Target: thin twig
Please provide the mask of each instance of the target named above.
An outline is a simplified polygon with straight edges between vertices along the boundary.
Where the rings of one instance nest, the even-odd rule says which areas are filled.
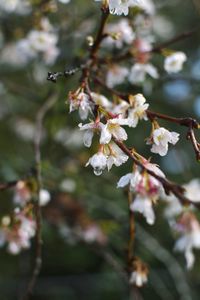
[[[57,95],[51,95],[39,110],[36,116],[36,125],[34,142],[35,162],[35,177],[37,185],[37,193],[36,198],[34,202],[34,206],[36,222],[36,238],[35,236],[36,244],[36,249],[34,266],[32,276],[30,280],[23,300],[28,300],[32,294],[36,281],[41,269],[42,263],[42,220],[40,204],[40,190],[42,185],[41,168],[41,144],[43,128],[43,122],[44,118],[47,113],[53,106],[57,100]]]
[[[152,49],[151,48],[150,52],[155,53],[160,53],[163,49],[164,48],[165,48],[172,45],[173,44],[183,40],[190,37],[196,32],[198,31],[200,27],[198,26],[193,29],[189,31],[186,31],[176,36],[161,44],[156,46]]]

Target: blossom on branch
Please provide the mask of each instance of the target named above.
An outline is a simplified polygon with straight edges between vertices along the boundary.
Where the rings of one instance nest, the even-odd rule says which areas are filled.
[[[121,49],[124,45],[131,45],[132,43],[135,38],[135,34],[127,19],[123,18],[125,19],[122,19],[117,23],[107,25],[106,30],[108,36],[106,38],[103,42],[103,45],[110,47],[114,46],[119,49]]]
[[[167,154],[168,150],[168,143],[170,143],[174,145],[178,142],[179,138],[179,134],[175,132],[171,132],[166,129],[162,127],[161,127],[154,130],[150,139],[148,139],[147,144],[153,144],[151,150],[151,152],[159,154],[160,156],[164,156]]]
[[[110,143],[113,135],[117,140],[122,141],[127,140],[128,137],[126,132],[124,128],[119,125],[128,125],[128,119],[118,118],[112,118],[114,119],[109,119],[106,124],[102,126],[101,134],[100,139],[100,144],[106,144]]]
[[[108,3],[110,13],[113,14],[120,15],[125,14],[123,15],[128,15],[129,10],[129,6],[130,7],[135,4],[138,4],[142,1],[140,0],[94,0],[97,2],[102,1],[104,4],[104,2]]]
[[[69,95],[70,109],[70,113],[76,110],[78,110],[81,120],[85,120],[87,119],[90,112],[92,111],[91,106],[92,105],[90,101],[89,97],[83,90],[79,88],[78,90],[74,92],[70,92]]]
[[[125,67],[121,67],[117,65],[112,65],[109,69],[107,73],[106,80],[106,82],[107,86],[111,88],[115,86],[116,85],[122,84],[125,80],[129,73],[128,69]]]
[[[155,214],[153,208],[153,204],[156,202],[160,195],[162,190],[162,186],[159,181],[152,176],[150,175],[146,172],[141,173],[136,169],[133,173],[129,173],[121,178],[118,183],[116,187],[125,187],[126,185],[130,185],[129,186],[130,191],[134,193],[135,197],[130,205],[130,210],[143,214],[146,219],[147,223],[151,225],[154,224],[155,220]]]
[[[149,63],[145,64],[139,63],[137,63],[133,65],[130,71],[129,77],[129,81],[133,84],[138,84],[143,83],[145,79],[147,74],[153,78],[156,79],[160,78],[157,70],[153,65]]]
[[[102,174],[103,170],[106,169],[107,163],[107,159],[106,155],[104,155],[100,150],[99,152],[93,155],[88,161],[85,166],[91,165],[92,166],[94,170],[94,174],[98,176]]]
[[[193,252],[193,248],[200,249],[200,224],[195,215],[191,212],[184,212],[180,217],[177,221],[178,222],[174,225],[174,229],[182,236],[176,241],[175,248],[175,250],[180,252],[184,252],[187,264],[187,269],[191,269],[194,263],[195,259]]]
[[[183,65],[187,58],[185,54],[186,53],[180,52],[176,52],[166,57],[164,63],[164,69],[169,73],[176,73],[182,70]]]
[[[146,120],[148,119],[146,113],[147,108],[148,110],[149,104],[144,102],[146,102],[146,100],[142,94],[136,94],[135,96],[131,96],[129,97],[130,107],[128,111],[128,117],[130,120],[130,127],[136,127],[139,121],[143,119]]]

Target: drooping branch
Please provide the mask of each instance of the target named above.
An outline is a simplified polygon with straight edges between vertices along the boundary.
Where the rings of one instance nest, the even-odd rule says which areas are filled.
[[[130,149],[129,150],[125,144],[113,137],[113,140],[124,153],[138,166],[143,170],[144,170],[150,175],[157,179],[160,182],[164,189],[167,194],[171,193],[173,194],[178,198],[182,205],[187,206],[192,204],[193,205],[198,208],[200,208],[200,204],[195,202],[192,202],[191,200],[184,196],[184,188],[170,181],[164,177],[162,177],[156,174],[156,173],[144,166],[142,162],[136,158],[132,151]]]

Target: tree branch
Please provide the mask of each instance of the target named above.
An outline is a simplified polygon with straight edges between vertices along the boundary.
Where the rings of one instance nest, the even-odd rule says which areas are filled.
[[[36,198],[34,202],[34,206],[36,222],[36,236],[35,238],[36,242],[36,246],[35,261],[32,276],[29,282],[25,296],[21,299],[28,300],[32,294],[36,281],[41,269],[42,263],[42,218],[40,204],[40,192],[42,184],[41,167],[41,145],[43,126],[43,122],[44,118],[47,113],[53,106],[57,100],[57,96],[55,95],[51,95],[39,110],[36,116],[36,127],[34,141],[35,163],[35,177],[37,185],[37,193]]]

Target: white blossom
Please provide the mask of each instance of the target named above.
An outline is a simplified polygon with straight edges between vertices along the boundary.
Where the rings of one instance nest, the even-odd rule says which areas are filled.
[[[187,58],[185,54],[186,53],[180,52],[176,52],[166,57],[164,63],[164,69],[169,73],[176,73],[182,70],[183,65]]]
[[[101,134],[100,139],[100,144],[107,144],[111,141],[112,137],[112,134],[117,140],[121,141],[126,140],[128,137],[126,132],[125,129],[120,126],[121,125],[127,125],[127,121],[126,119],[118,118],[112,118],[114,119],[109,119],[106,124],[102,126]]]
[[[158,176],[163,178],[167,177],[165,175],[160,169],[158,165],[150,163],[148,160],[144,160],[143,163],[144,167],[149,170],[153,172]]]
[[[86,166],[90,165],[92,166],[94,170],[94,174],[98,176],[102,174],[102,171],[106,168],[107,164],[107,157],[101,152],[97,152],[99,153],[94,154],[88,161],[86,164]]]
[[[130,184],[130,190],[134,191],[137,184],[138,184],[142,177],[140,173],[136,170],[135,172],[129,173],[121,177],[117,184],[117,188],[122,188]]]
[[[74,93],[70,93],[69,95],[70,109],[70,113],[76,110],[78,110],[80,118],[83,120],[86,120],[88,117],[90,111],[91,113],[91,104],[88,95],[82,91],[78,91]]]
[[[139,212],[144,215],[148,224],[152,225],[155,221],[155,215],[153,209],[153,203],[157,200],[160,195],[162,190],[162,186],[158,180],[152,176],[147,173],[141,173],[136,169],[134,172],[126,174],[125,176],[121,177],[117,185],[118,189],[120,187],[124,187],[128,185],[131,192],[135,193],[135,198],[132,202],[130,206],[130,210]],[[143,164],[147,168],[145,165],[149,164],[147,162]],[[152,164],[149,163],[151,167]]]
[[[127,161],[128,160],[128,156],[125,154],[124,153],[116,144],[112,143],[113,144],[109,144],[109,145],[110,152],[107,158],[107,164],[108,172],[112,167],[113,165],[117,166],[117,167],[121,165]]]
[[[32,195],[31,196],[31,192],[26,182],[21,180],[19,181],[18,181],[15,187],[15,191],[13,200],[15,204],[22,206],[26,205],[31,199]]]
[[[135,198],[131,205],[130,204],[130,209],[134,212],[138,212],[142,214],[146,219],[146,220],[149,225],[153,225],[155,221],[155,214],[153,209],[152,202],[150,198],[144,196],[144,197],[139,194],[135,196]]]
[[[184,252],[186,260],[187,265],[187,269],[191,269],[193,266],[195,259],[193,252],[193,248],[200,249],[200,224],[194,215],[194,214],[190,212],[185,212],[180,218],[177,222],[175,229],[179,232],[180,232],[181,236],[176,242],[175,246],[175,250],[180,252]]]
[[[16,225],[12,227],[3,228],[5,236],[5,238],[8,244],[8,250],[11,254],[15,255],[21,252],[21,250],[26,249],[30,247],[30,240],[35,234],[36,229],[36,225],[35,221],[31,218],[23,214],[23,212],[19,212],[17,211],[14,219],[16,223]]]
[[[111,88],[115,86],[116,85],[122,84],[128,75],[129,73],[128,69],[126,67],[122,67],[115,65],[113,65],[113,66],[109,68],[108,73],[107,71],[106,82],[107,86]]]
[[[179,138],[179,134],[175,132],[171,132],[166,129],[162,127],[159,128],[154,130],[152,136],[152,141],[153,145],[150,152],[157,153],[162,156],[164,156],[167,154],[168,148],[168,143],[170,143],[174,145],[178,142]],[[148,141],[147,144],[152,143]]]
[[[137,6],[146,12],[146,13],[150,15],[154,15],[155,13],[155,5],[152,0],[141,0],[141,1],[137,3],[133,3],[132,6],[134,6],[132,7]]]
[[[91,92],[91,95],[93,100],[96,104],[97,105],[98,105],[104,108],[109,109],[112,107],[112,103],[103,95],[97,93]]]
[[[162,196],[163,200],[166,201],[167,205],[165,209],[164,210],[164,215],[170,222],[172,224],[174,218],[181,214],[183,211],[183,207],[180,202],[173,194],[169,195],[166,195],[164,192]]]
[[[128,109],[130,106],[128,102],[120,99],[119,101],[121,101],[117,104],[114,104],[111,111],[114,115],[120,115],[124,118],[126,117],[126,113]]]
[[[82,125],[82,123],[79,124],[79,127],[82,132],[84,130],[85,132],[83,136],[83,142],[86,147],[90,147],[91,146],[93,137],[95,132],[101,131],[104,125],[99,121],[97,122],[93,122],[86,124]]]
[[[137,271],[133,271],[130,276],[129,282],[131,283],[129,284],[133,284],[137,286],[137,287],[141,287],[142,286],[146,283],[147,283],[148,279],[147,278],[147,273],[145,272],[139,271],[135,270]]]
[[[124,15],[128,15],[129,9],[129,7],[133,5],[134,4],[140,3],[141,0],[108,0],[109,8],[111,14],[121,15],[124,14]],[[101,1],[103,0],[94,0],[97,2]]]
[[[122,48],[124,44],[130,45],[133,41],[135,39],[135,35],[132,28],[129,23],[127,19],[121,19],[118,23],[110,24],[106,27],[106,32],[108,33],[108,37],[104,40],[103,44],[106,46],[116,46],[116,48],[120,49]]]
[[[128,111],[128,117],[130,120],[130,127],[136,127],[138,123],[139,120],[143,120],[141,119],[147,120],[146,110],[148,109],[149,105],[150,104],[146,103],[145,104],[146,100],[142,94],[138,94],[129,99],[131,104],[132,104],[133,108],[130,108]]]
[[[41,189],[39,193],[39,202],[40,206],[44,206],[48,204],[51,199],[51,196],[48,190],[42,189]]]
[[[1,10],[7,13],[28,14],[27,13],[31,12],[30,11],[30,7],[31,8],[29,1],[25,0],[1,0],[0,3],[0,10]]]
[[[146,74],[150,75],[152,78],[157,79],[158,79],[159,75],[156,68],[151,64],[149,63],[145,64],[139,63],[137,63],[133,65],[130,71],[129,80],[132,84],[136,84],[141,83],[145,80],[146,76]]]
[[[183,186],[185,189],[185,195],[189,200],[190,198],[191,202],[200,202],[200,180],[196,178],[196,179],[191,180],[189,183],[183,185]]]

